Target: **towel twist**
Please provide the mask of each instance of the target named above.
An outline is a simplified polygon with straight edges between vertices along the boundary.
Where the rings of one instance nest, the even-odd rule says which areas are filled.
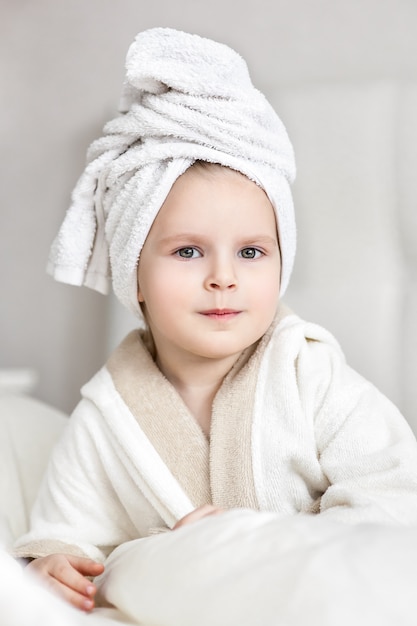
[[[75,285],[84,285],[107,294],[111,280],[116,297],[139,318],[141,313],[137,300],[137,266],[141,250],[153,222],[175,180],[197,160],[217,163],[239,171],[254,181],[265,190],[276,212],[282,261],[281,278],[281,295],[287,287],[294,260],[296,241],[296,232],[290,184],[296,175],[293,150],[283,124],[262,93],[252,85],[247,66],[241,56],[226,45],[198,36],[166,28],[155,28],[140,33],[129,48],[126,61],[126,75],[119,106],[120,114],[105,125],[102,137],[92,143],[87,154],[87,165],[73,191],[71,204],[51,248],[47,270],[55,279]]]

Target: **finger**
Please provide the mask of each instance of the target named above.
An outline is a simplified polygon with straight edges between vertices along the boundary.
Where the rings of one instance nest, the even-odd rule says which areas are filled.
[[[174,530],[179,528],[184,525],[198,521],[198,520],[210,515],[214,515],[218,514],[222,512],[222,510],[212,505],[206,504],[199,507],[190,513],[185,516],[176,523],[173,528]]]
[[[90,576],[94,577],[100,575],[104,570],[104,565],[101,563],[88,558],[69,555],[67,555],[67,559],[74,569],[75,569],[81,574],[85,576]]]
[[[212,505],[203,505],[199,507],[186,515],[175,524],[174,529],[178,528],[182,526],[196,521],[206,514],[212,509]]]
[[[49,572],[51,577],[61,584],[67,587],[71,590],[92,600],[96,592],[96,586],[74,567],[73,563],[69,559],[65,558],[64,559],[56,560],[51,566]],[[80,562],[76,564],[80,567]],[[86,570],[90,571],[89,566]]]
[[[92,610],[95,606],[94,597],[89,597],[69,587],[65,584],[56,579],[51,577],[48,582],[48,586],[51,591],[56,594],[76,608],[88,612]]]

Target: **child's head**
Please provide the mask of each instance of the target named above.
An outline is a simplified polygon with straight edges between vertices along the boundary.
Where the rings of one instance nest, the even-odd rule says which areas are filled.
[[[278,304],[281,266],[275,212],[265,192],[256,184],[240,173],[219,165],[197,163],[189,168],[174,184],[153,223],[142,250],[138,268],[138,296],[158,352],[162,348],[176,354],[213,358],[222,358],[235,355],[254,343],[263,335],[273,320]]]
[[[88,164],[73,193],[73,201],[51,250],[48,270],[56,279],[73,284],[84,284],[106,294],[111,277],[114,291],[122,303],[137,315],[142,314],[137,299],[137,264],[145,241],[172,188],[182,186],[181,176],[197,161],[216,163],[242,174],[257,184],[256,191],[268,198],[275,211],[281,256],[281,296],[287,287],[295,255],[295,224],[290,186],[295,174],[294,154],[284,126],[263,95],[252,85],[245,61],[227,46],[201,37],[169,29],[156,28],[139,34],[129,50],[126,63],[126,77],[120,105],[121,115],[105,125],[103,137],[92,144],[88,154]],[[237,224],[241,220],[236,209],[235,217]]]

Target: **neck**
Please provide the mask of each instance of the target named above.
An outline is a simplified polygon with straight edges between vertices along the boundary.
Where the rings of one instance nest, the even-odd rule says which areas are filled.
[[[177,359],[171,360],[167,354],[162,357],[158,353],[156,357],[156,362],[159,368],[170,382],[178,389],[197,388],[201,389],[219,387],[225,377],[239,358],[240,354],[235,355],[226,359],[220,361],[209,359],[201,360],[197,359],[193,359],[182,361],[179,368]]]
[[[177,358],[170,358],[170,355],[164,354],[162,358],[157,352],[156,363],[161,371],[175,388],[194,417],[206,435],[209,436],[213,401],[225,377],[239,358],[239,354],[221,360],[211,359],[186,359],[181,361],[181,366],[179,367]]]

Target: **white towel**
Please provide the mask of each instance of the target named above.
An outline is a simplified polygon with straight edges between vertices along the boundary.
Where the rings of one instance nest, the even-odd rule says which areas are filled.
[[[139,34],[129,49],[126,62],[126,76],[120,104],[121,114],[105,126],[103,136],[91,145],[87,155],[88,164],[73,192],[72,203],[51,249],[48,270],[57,280],[78,285],[85,285],[107,294],[110,276],[116,294],[122,303],[139,316],[136,270],[140,252],[153,221],[175,180],[196,160],[219,163],[242,172],[266,191],[276,211],[282,260],[281,295],[287,287],[294,260],[296,235],[292,198],[289,186],[295,175],[294,154],[284,126],[264,96],[252,85],[245,61],[234,51],[225,45],[198,36],[163,28],[155,28]]]

